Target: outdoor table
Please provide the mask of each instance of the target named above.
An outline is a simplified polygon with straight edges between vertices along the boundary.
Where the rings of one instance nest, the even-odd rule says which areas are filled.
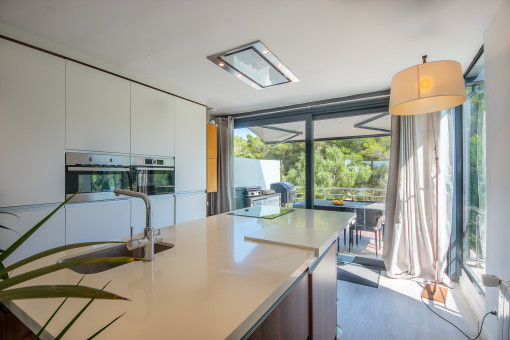
[[[344,201],[345,203],[341,205],[333,204],[332,200],[314,199],[314,209],[323,210],[337,211],[354,212],[356,213],[356,220],[355,229],[365,229],[365,210],[367,209],[380,210],[384,217],[385,203],[379,202],[355,201]],[[293,208],[306,208],[305,201],[293,204]],[[346,242],[346,231],[344,228],[344,246]],[[356,244],[358,244],[358,240],[356,237]],[[383,229],[383,235],[384,233],[384,227]]]
[[[378,202],[356,201],[347,201],[342,205],[337,205],[332,203],[332,200],[314,199],[314,209],[324,210],[343,211],[355,211],[352,209],[372,209],[384,211],[385,209],[385,203]],[[293,204],[293,208],[305,208],[305,201]]]

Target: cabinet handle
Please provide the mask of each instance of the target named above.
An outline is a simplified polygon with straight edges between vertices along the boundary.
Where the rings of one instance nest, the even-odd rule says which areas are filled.
[[[176,170],[173,168],[157,167],[147,168],[149,167],[141,168],[137,167],[136,170],[139,171],[156,171],[160,170],[165,171],[172,171]]]
[[[92,172],[99,172],[97,171],[104,172],[127,172],[131,170],[128,168],[119,168],[99,167],[68,167],[68,171],[74,171],[79,172],[77,171]]]

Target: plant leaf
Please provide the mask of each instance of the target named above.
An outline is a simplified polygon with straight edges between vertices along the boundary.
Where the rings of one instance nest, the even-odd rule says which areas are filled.
[[[0,276],[26,264],[47,256],[63,251],[83,247],[94,245],[103,244],[126,243],[122,242],[112,241],[114,242],[93,242],[79,243],[62,246],[54,248],[47,250],[26,258],[10,265],[4,269],[0,269]]]
[[[56,208],[48,215],[45,217],[38,223],[23,235],[10,246],[5,251],[0,254],[0,262],[2,262],[24,242],[48,220],[52,216],[63,206],[76,195],[80,191],[78,191],[67,199]]]
[[[58,312],[64,304],[68,299],[68,297],[66,297],[54,312],[43,326],[35,336],[35,339],[39,339],[40,336],[47,326]],[[77,287],[85,277],[87,275],[83,275],[76,285]]]
[[[62,262],[51,265],[33,270],[10,278],[0,282],[0,291],[23,282],[63,269],[72,267],[84,264],[99,263],[124,263],[136,261],[143,261],[143,259],[138,259],[130,257],[99,257],[97,258],[80,258]]]
[[[105,326],[95,333],[90,337],[86,340],[90,340],[94,338],[111,325],[124,315],[127,313],[125,311],[124,313],[120,315],[113,320]]]
[[[1,275],[0,276],[1,279],[4,280],[8,279],[9,277],[7,272]],[[1,262],[0,264],[0,270],[3,270],[4,268],[4,266]]]
[[[18,220],[20,219],[19,216],[13,213],[5,211],[0,211],[0,214],[6,214],[14,216],[18,218]]]
[[[17,231],[11,228],[1,225],[0,224],[0,229],[4,229],[9,230],[13,232],[14,232],[20,236],[21,236]]]
[[[6,301],[26,299],[45,298],[71,297],[78,298],[91,298],[102,299],[125,300],[131,301],[130,299],[122,297],[113,293],[102,291],[98,289],[84,286],[64,285],[41,285],[39,286],[32,286],[5,290],[0,292],[0,302]]]
[[[56,340],[60,340],[62,337],[69,329],[75,322],[91,304],[95,299],[93,297],[74,317],[58,335],[55,339]],[[106,287],[106,286],[112,281],[110,281],[104,285],[101,290],[102,292]]]

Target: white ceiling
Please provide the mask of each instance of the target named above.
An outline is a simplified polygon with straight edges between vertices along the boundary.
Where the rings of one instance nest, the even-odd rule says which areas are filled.
[[[261,0],[257,1],[231,0],[202,1],[196,0],[86,0],[0,0],[0,22],[44,38],[131,71],[137,72],[168,86],[175,87],[204,98],[215,114],[240,112],[387,89],[394,74],[402,69],[421,62],[421,55],[429,54],[429,61],[451,59],[460,61],[465,70],[483,43],[483,33],[503,0]],[[207,60],[207,56],[260,39],[301,81],[256,91]]]

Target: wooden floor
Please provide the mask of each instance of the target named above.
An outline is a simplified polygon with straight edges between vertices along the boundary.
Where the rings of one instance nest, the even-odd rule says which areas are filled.
[[[343,253],[357,256],[361,256],[373,259],[377,259],[382,260],[383,242],[378,247],[377,252],[378,254],[376,256],[375,245],[375,238],[373,232],[365,231],[361,231],[361,237],[358,241],[358,244],[356,244],[356,240],[354,240],[349,252],[349,233],[347,229],[346,235],[345,246],[344,241],[343,232],[339,238],[340,253]]]
[[[443,339],[454,340],[466,339],[460,332],[427,309],[420,299],[420,295],[423,286],[415,281],[386,278],[384,271],[381,276],[378,289],[343,281],[338,281],[338,322],[343,333],[342,340],[399,339],[419,340],[424,339]],[[471,337],[477,336],[477,321],[460,289],[449,289],[446,305],[425,300],[430,305],[444,317],[453,322]]]

